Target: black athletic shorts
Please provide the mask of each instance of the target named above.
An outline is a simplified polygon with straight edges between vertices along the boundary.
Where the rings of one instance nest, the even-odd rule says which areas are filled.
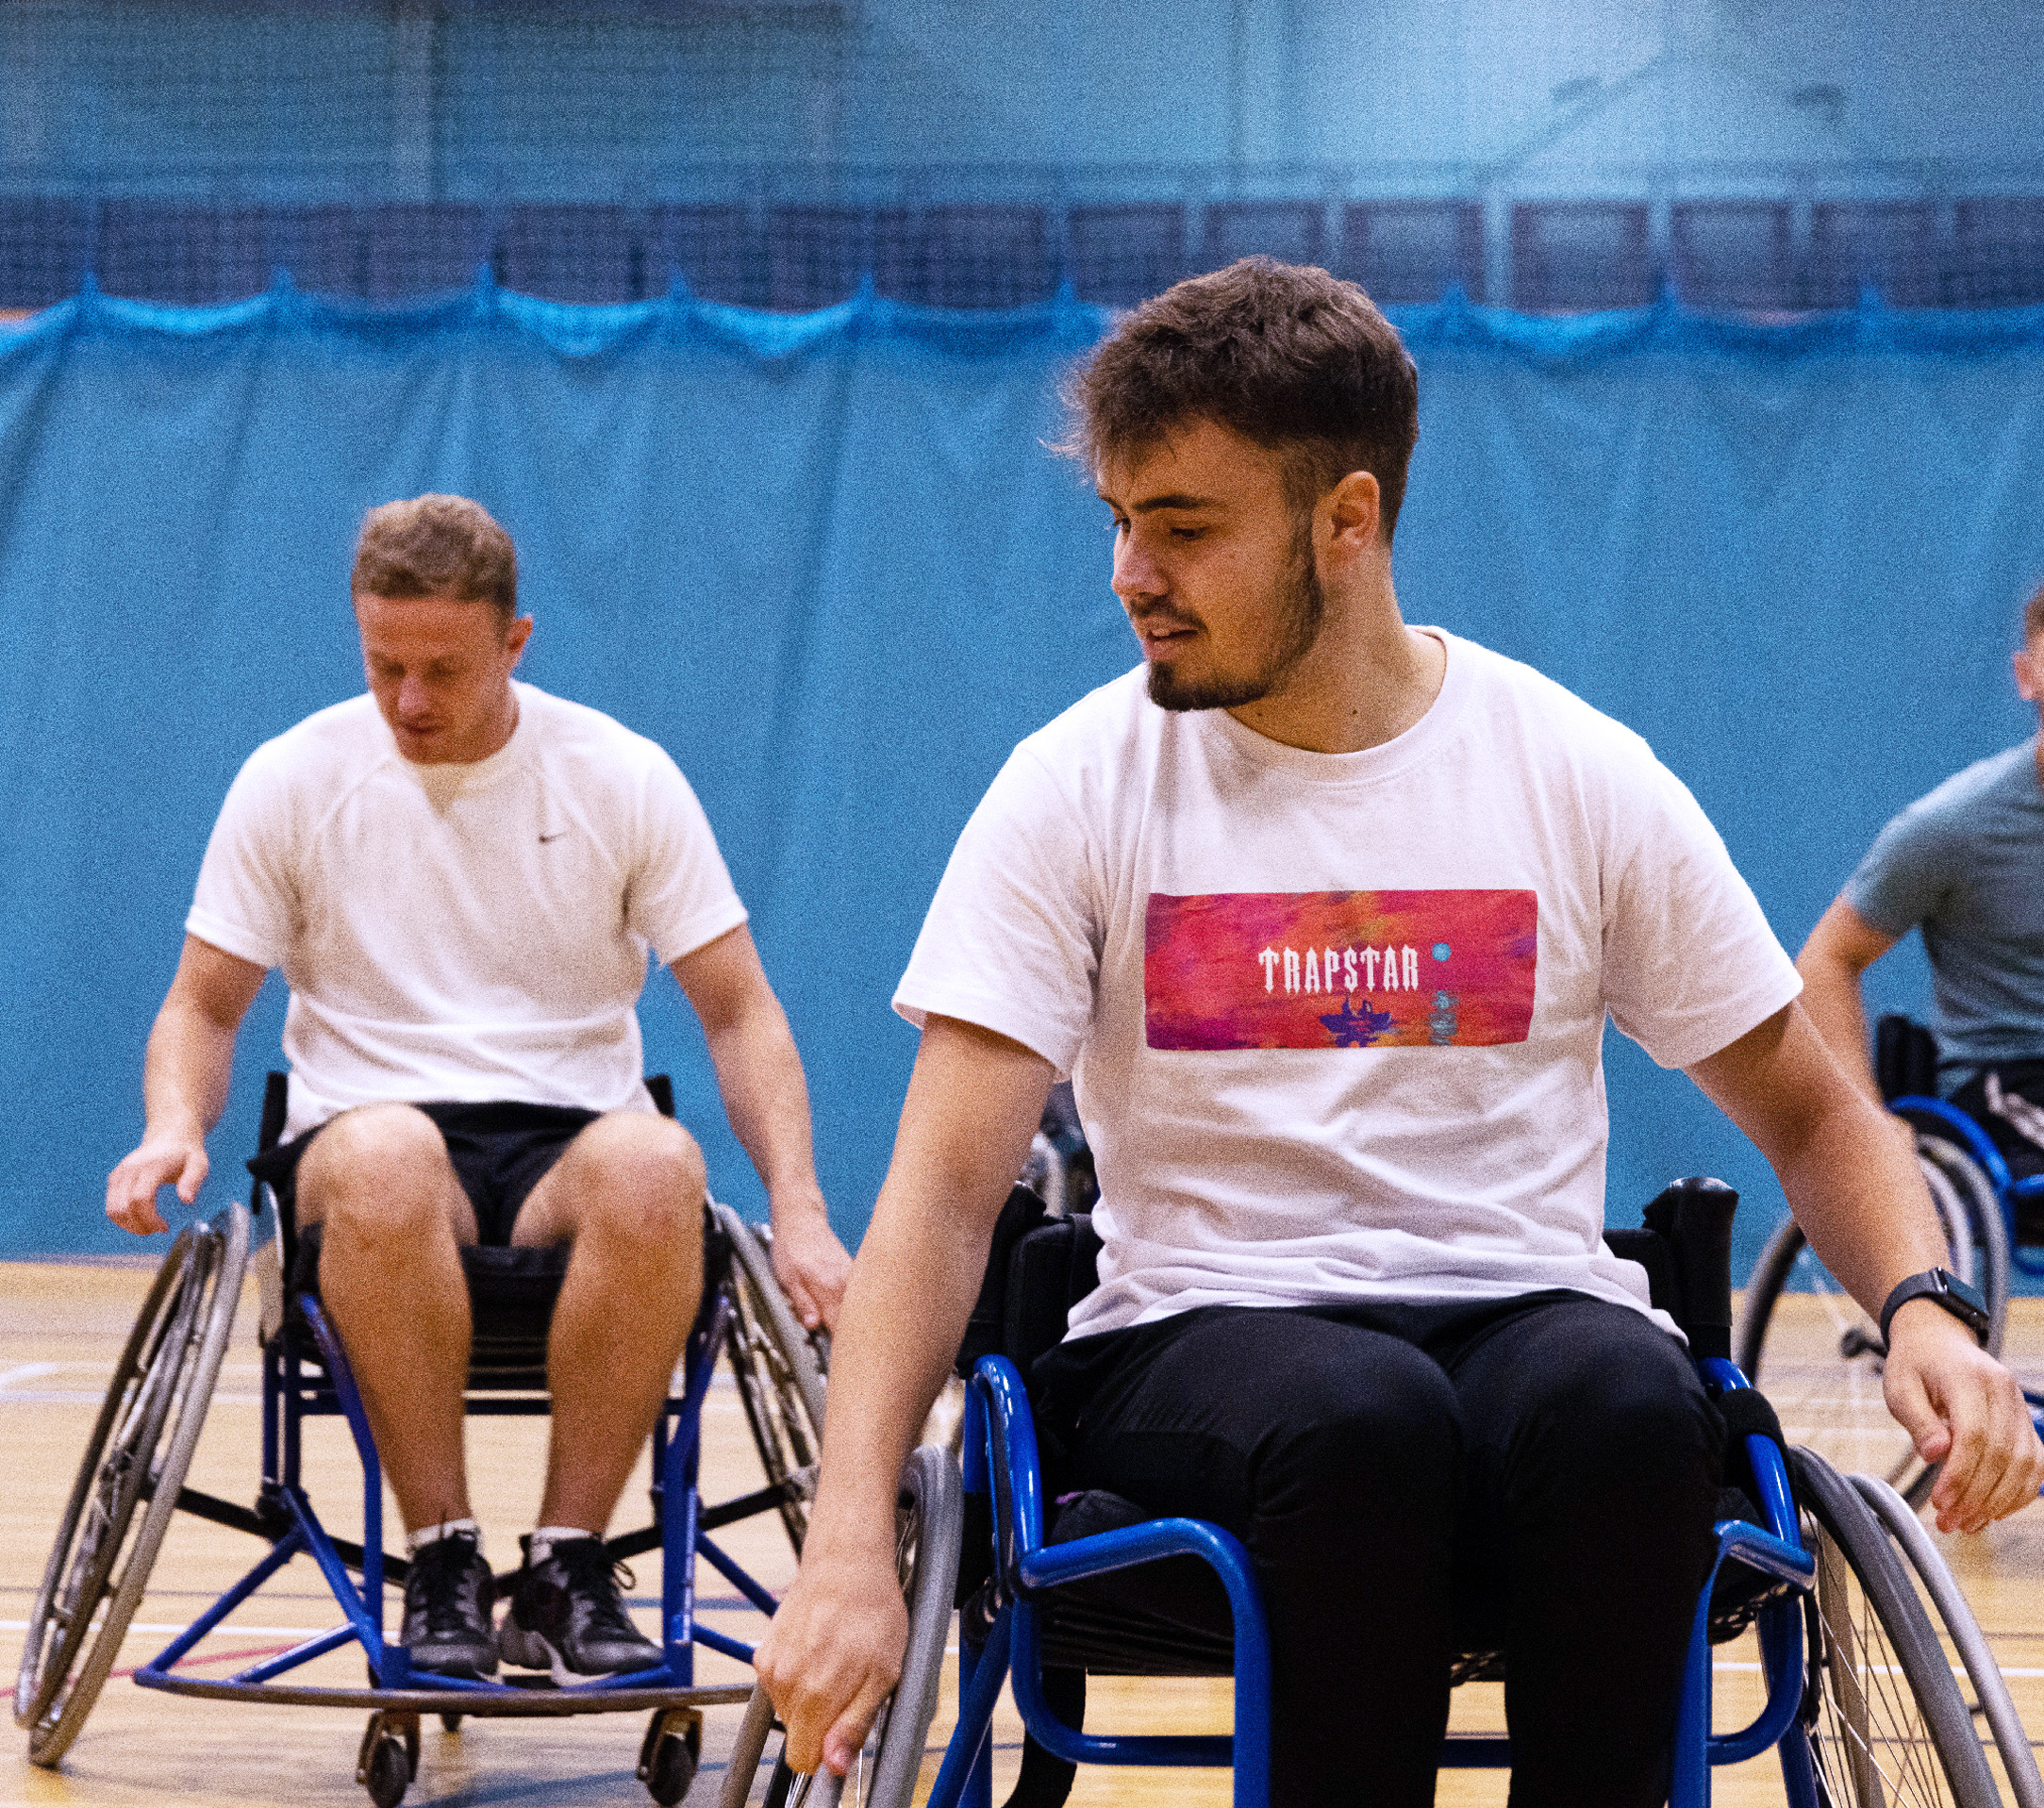
[[[514,1222],[527,1197],[578,1133],[602,1114],[582,1108],[518,1102],[424,1102],[414,1105],[440,1128],[453,1168],[474,1211],[482,1246],[509,1245]],[[283,1211],[294,1206],[295,1170],[307,1149],[327,1126],[324,1125],[249,1159],[249,1172],[271,1186]]]

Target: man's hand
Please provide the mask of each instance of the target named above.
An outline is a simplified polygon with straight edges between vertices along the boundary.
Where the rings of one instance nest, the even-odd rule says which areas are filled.
[[[194,1126],[182,1126],[150,1135],[109,1173],[107,1191],[106,1213],[112,1221],[138,1236],[162,1232],[169,1227],[155,1204],[158,1187],[174,1185],[183,1204],[193,1204],[210,1168],[202,1135]]]
[[[1890,1322],[1890,1349],[1883,1370],[1886,1407],[1912,1437],[1918,1455],[1927,1464],[1944,1465],[1930,1497],[1940,1531],[1974,1533],[2021,1508],[2044,1487],[2044,1441],[2039,1440],[2015,1377],[1979,1347],[1969,1330],[1931,1300],[1919,1298],[1902,1305]]]
[[[787,1730],[786,1757],[792,1771],[809,1774],[821,1766],[845,1775],[900,1674],[907,1635],[906,1612],[889,1551],[879,1551],[861,1559],[829,1558],[812,1546],[806,1553],[798,1579],[781,1603],[755,1653],[756,1669]]]
[[[852,1267],[852,1259],[831,1228],[820,1195],[799,1205],[775,1201],[773,1216],[772,1262],[775,1278],[806,1330],[835,1330]]]
[[[238,1027],[263,982],[266,970],[187,935],[174,978],[151,1032],[144,1063],[143,1090],[145,1128],[142,1143],[111,1170],[105,1207],[111,1221],[139,1236],[168,1229],[155,1203],[158,1187],[173,1185],[184,1204],[194,1203],[209,1169],[204,1136],[219,1118],[227,1095]]]

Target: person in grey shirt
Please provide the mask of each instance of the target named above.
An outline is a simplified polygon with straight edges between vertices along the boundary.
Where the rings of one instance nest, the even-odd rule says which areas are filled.
[[[1920,930],[1934,977],[1933,1027],[1938,1049],[1939,1091],[1977,1118],[2019,1173],[2044,1168],[2044,738],[2036,738],[1968,767],[1910,805],[1886,824],[1798,954],[1805,1007],[1841,1063],[1871,1097],[1880,1097],[1869,1053],[1861,991],[1862,972],[1914,927]],[[2011,655],[2017,690],[2044,714],[2044,588],[2024,606],[2021,645]]]

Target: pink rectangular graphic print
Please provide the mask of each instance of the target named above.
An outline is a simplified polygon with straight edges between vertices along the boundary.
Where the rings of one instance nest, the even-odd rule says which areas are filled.
[[[1471,1046],[1523,1042],[1536,999],[1537,905],[1533,890],[1389,890],[1151,896],[1146,909],[1146,1044],[1155,1050]]]

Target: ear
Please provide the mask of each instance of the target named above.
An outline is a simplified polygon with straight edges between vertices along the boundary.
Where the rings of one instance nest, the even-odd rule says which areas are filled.
[[[506,630],[504,643],[510,655],[514,667],[521,656],[534,626],[534,620],[530,615],[517,618],[510,622]]]
[[[2019,699],[2030,703],[2044,702],[2044,647],[2032,640],[2015,651],[2011,656],[2015,683]]]
[[[1381,514],[1381,489],[1375,475],[1366,471],[1354,471],[1344,476],[1322,499],[1321,506],[1331,536],[1343,550],[1359,551],[1378,541]]]

